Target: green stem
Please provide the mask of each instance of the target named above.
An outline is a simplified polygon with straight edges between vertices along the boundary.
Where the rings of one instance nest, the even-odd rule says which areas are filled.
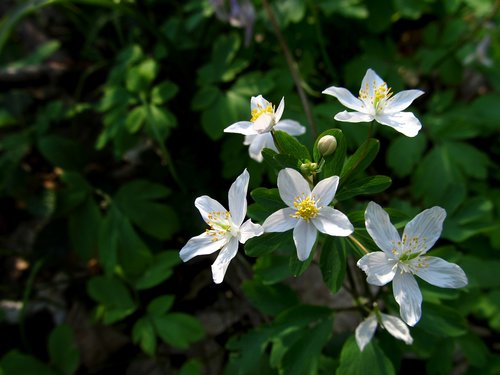
[[[297,65],[293,58],[286,41],[281,31],[275,15],[268,1],[269,0],[263,0],[263,4],[268,16],[277,38],[279,44],[285,56],[286,61],[294,82],[310,127],[313,138],[317,138],[317,129],[313,118],[311,109],[304,91],[302,84],[303,81],[298,70]]]

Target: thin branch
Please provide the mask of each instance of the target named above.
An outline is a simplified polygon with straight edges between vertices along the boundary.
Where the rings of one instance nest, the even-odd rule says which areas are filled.
[[[317,129],[313,119],[312,112],[303,88],[302,85],[302,79],[298,70],[297,65],[293,58],[286,41],[281,31],[275,15],[268,1],[269,0],[263,0],[263,4],[275,33],[278,41],[282,49],[286,59],[286,61],[296,87],[299,96],[313,136],[315,139],[317,136]]]

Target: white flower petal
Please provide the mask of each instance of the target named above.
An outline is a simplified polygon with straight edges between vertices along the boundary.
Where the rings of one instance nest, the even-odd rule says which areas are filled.
[[[422,126],[419,120],[415,117],[413,113],[409,112],[397,112],[399,113],[389,114],[382,113],[375,116],[375,120],[381,124],[389,126],[393,128],[397,131],[409,137],[415,137],[418,133]]]
[[[282,116],[284,111],[285,105],[284,97],[283,96],[278,107],[275,113],[275,123],[278,123],[280,120]]]
[[[378,286],[382,286],[393,280],[396,272],[396,261],[392,259],[389,259],[385,253],[380,251],[376,251],[365,255],[357,261],[357,266],[360,268],[367,274],[367,283]]]
[[[215,212],[226,212],[227,210],[217,201],[213,199],[208,196],[204,195],[199,197],[195,201],[195,205],[198,210],[206,223],[209,223],[208,214]]]
[[[425,256],[418,258],[424,263],[424,267],[419,268],[415,274],[424,280],[433,285],[444,288],[460,288],[466,286],[468,282],[465,272],[457,264],[451,263],[437,257]]]
[[[352,109],[358,112],[365,112],[366,110],[364,104],[360,99],[356,97],[348,90],[344,88],[332,86],[321,92],[324,94],[331,95],[337,98],[341,104],[350,109]]]
[[[277,183],[279,191],[280,196],[282,199],[288,206],[293,208],[295,199],[299,196],[305,195],[306,197],[310,195],[311,191],[308,183],[302,175],[297,171],[293,169],[289,168],[285,168],[280,171],[278,175]]]
[[[306,128],[296,121],[287,119],[286,119],[279,121],[274,127],[275,130],[280,130],[285,132],[289,134],[289,135],[296,136],[304,134],[306,132]]]
[[[368,101],[372,100],[375,96],[374,90],[385,83],[384,80],[377,75],[374,70],[370,69],[368,69],[362,81],[361,88],[360,86],[360,91],[363,90],[367,90],[368,100]]]
[[[317,202],[319,207],[329,205],[333,199],[335,195],[339,182],[339,176],[332,176],[319,181],[313,189],[311,194],[314,196],[314,200]]]
[[[415,99],[424,94],[424,92],[420,90],[405,90],[400,92],[396,94],[388,100],[387,104],[383,111],[384,114],[389,114],[393,113],[400,112],[407,108]]]
[[[364,320],[358,325],[355,331],[355,338],[360,351],[363,351],[365,347],[371,340],[373,336],[377,326],[377,320],[374,314],[372,313]]]
[[[369,122],[373,121],[375,117],[372,115],[359,112],[352,112],[342,111],[344,112],[340,112],[335,115],[334,119],[338,121],[355,123],[364,122]]]
[[[213,237],[206,234],[208,233],[203,233],[195,237],[192,237],[183,247],[180,251],[180,257],[184,262],[188,261],[194,257],[200,255],[205,255],[210,254],[218,250],[227,243],[226,237],[218,241],[213,241]]]
[[[268,113],[262,113],[258,117],[253,124],[253,128],[256,133],[260,134],[268,132],[271,130],[274,124],[274,116]]]
[[[381,313],[381,318],[383,326],[392,336],[400,340],[404,341],[408,345],[412,344],[413,340],[410,334],[409,328],[400,318],[393,316]]]
[[[243,244],[249,239],[258,236],[263,235],[264,231],[263,227],[259,224],[255,224],[250,219],[243,223],[240,228],[240,232],[238,240]]]
[[[326,206],[321,208],[316,217],[312,218],[311,221],[318,230],[323,233],[333,236],[339,236],[344,237],[349,235],[353,233],[354,228],[347,216],[338,210],[328,206]]]
[[[405,227],[403,236],[411,246],[404,246],[409,250],[413,250],[413,252],[427,252],[435,243],[439,238],[441,234],[444,220],[446,217],[446,212],[443,208],[436,206],[429,209],[424,210],[412,219]]]
[[[414,326],[421,318],[421,311],[422,295],[414,276],[410,273],[402,272],[398,271],[394,277],[393,282],[393,293],[396,301],[399,305],[401,318],[410,326]]]
[[[277,211],[272,214],[264,221],[263,226],[265,232],[284,232],[291,229],[295,227],[299,219],[291,217],[295,212],[297,210],[290,208],[285,208]]]
[[[397,253],[400,249],[398,243],[400,241],[400,237],[395,227],[393,226],[387,213],[381,206],[374,202],[369,202],[365,214],[365,224],[367,231],[378,247],[390,256],[394,255],[393,251],[395,248]]]
[[[317,236],[317,231],[313,224],[309,223],[304,220],[300,219],[294,229],[293,233],[293,237],[294,241],[297,251],[297,256],[300,261],[304,261],[308,259]]]
[[[262,95],[258,95],[257,97],[252,96],[251,99],[251,110],[258,109],[264,109],[271,104],[270,103],[270,102],[265,99],[264,99]]]
[[[257,132],[254,128],[252,122],[248,121],[240,121],[229,126],[224,129],[225,134],[226,133],[236,133],[246,135],[252,135],[257,134]]]
[[[251,135],[245,135],[244,139],[243,144],[248,146],[249,145],[254,141],[256,137],[261,136],[258,134],[255,134]]]
[[[250,157],[258,162],[262,162],[263,158],[262,153],[263,148],[269,148],[278,151],[275,145],[271,134],[269,133],[258,134],[258,135],[254,136],[253,140],[249,148],[249,153]]]
[[[241,175],[236,178],[235,182],[231,186],[229,190],[228,195],[229,210],[231,214],[231,219],[234,224],[238,227],[241,225],[246,215],[247,209],[247,200],[246,200],[248,185],[250,177],[248,171],[245,169]]]
[[[211,266],[213,278],[214,283],[218,284],[222,282],[230,262],[236,255],[238,250],[238,240],[232,237],[225,247],[223,247],[212,266]]]

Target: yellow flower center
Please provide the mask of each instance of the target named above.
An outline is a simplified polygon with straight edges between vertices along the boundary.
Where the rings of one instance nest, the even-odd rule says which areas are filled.
[[[386,82],[383,82],[381,85],[377,86],[375,81],[370,85],[374,88],[374,92],[373,97],[369,96],[370,87],[368,83],[364,86],[366,87],[360,89],[359,94],[359,98],[364,101],[364,100],[369,99],[371,103],[372,103],[376,110],[382,110],[385,106],[386,102],[390,99],[393,94],[390,87],[388,87]]]
[[[219,240],[226,235],[227,232],[231,230],[231,223],[230,219],[231,215],[229,211],[221,212],[219,211],[209,212],[208,217],[209,221],[207,222],[211,229],[206,229],[207,235],[211,236],[214,243]]]
[[[320,209],[317,206],[317,202],[314,198],[316,197],[312,196],[304,197],[304,192],[301,196],[296,197],[293,204],[297,211],[291,216],[295,218],[300,218],[308,222],[312,218],[316,217]]]
[[[254,122],[264,113],[266,113],[272,115],[274,114],[274,108],[272,107],[272,103],[269,103],[267,107],[263,107],[258,104],[257,107],[257,108],[252,109],[251,114],[252,116],[250,121],[253,122]]]

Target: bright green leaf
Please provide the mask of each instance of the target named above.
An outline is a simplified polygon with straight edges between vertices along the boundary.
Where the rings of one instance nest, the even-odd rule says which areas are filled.
[[[340,357],[340,364],[336,373],[338,375],[365,375],[368,368],[371,375],[392,375],[396,373],[391,362],[379,347],[375,339],[372,339],[361,353],[355,340],[354,336],[350,336],[343,346]]]
[[[171,295],[165,295],[156,298],[148,304],[147,310],[149,314],[156,316],[159,316],[164,314],[168,311],[169,311],[173,304],[175,297]]]
[[[144,352],[150,356],[154,355],[156,351],[157,342],[153,324],[148,318],[142,317],[136,321],[133,327],[132,332],[132,339],[134,343],[139,344],[141,348]]]
[[[153,320],[156,331],[159,337],[166,343],[174,347],[185,349],[192,343],[197,341],[204,337],[204,329],[200,322],[195,318],[185,314],[179,313],[173,313],[162,316],[155,316]]]

